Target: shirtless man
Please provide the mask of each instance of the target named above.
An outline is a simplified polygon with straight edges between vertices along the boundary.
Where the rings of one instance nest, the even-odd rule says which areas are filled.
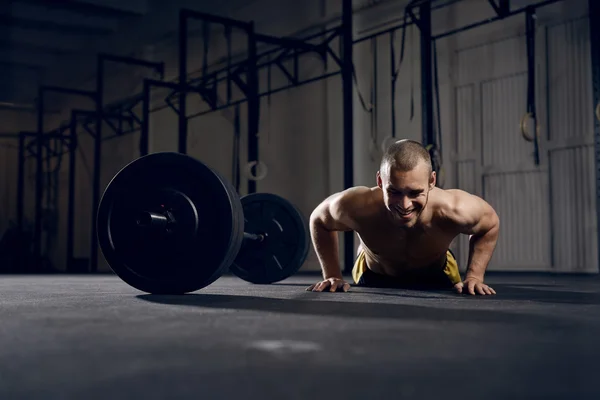
[[[487,295],[497,294],[494,289],[484,283],[484,274],[495,248],[499,231],[499,218],[493,208],[482,199],[461,190],[446,190],[436,187],[436,173],[432,171],[429,153],[420,143],[409,140],[400,140],[390,146],[382,159],[377,178],[377,188],[354,187],[328,197],[311,213],[310,224],[311,238],[322,268],[323,280],[309,287],[308,291],[348,291],[351,285],[343,280],[338,253],[338,231],[355,231],[360,239],[359,251],[352,273],[354,283],[361,286],[382,287],[404,287],[453,288],[459,293]],[[449,248],[451,242],[460,234],[470,235],[470,250],[465,279],[461,279],[457,263]]]

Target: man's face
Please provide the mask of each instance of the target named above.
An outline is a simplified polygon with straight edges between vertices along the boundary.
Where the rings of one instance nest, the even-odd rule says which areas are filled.
[[[421,214],[427,203],[429,191],[435,186],[435,172],[429,173],[429,168],[425,162],[421,162],[414,168],[410,171],[401,171],[387,167],[385,171],[381,171],[377,173],[377,181],[378,185],[382,190],[386,208],[390,211],[394,221],[403,227],[410,228],[415,226],[418,221]]]

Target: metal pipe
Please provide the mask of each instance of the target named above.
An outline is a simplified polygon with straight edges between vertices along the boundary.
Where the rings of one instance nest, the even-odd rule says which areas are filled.
[[[142,117],[141,121],[140,140],[139,146],[140,156],[148,155],[149,149],[149,121],[150,95],[151,83],[148,79],[144,80],[143,89]]]
[[[44,121],[44,88],[40,87],[38,91],[38,107],[37,124],[36,163],[35,208],[34,239],[34,263],[37,266],[41,259],[41,247],[42,225],[42,208],[43,186],[43,157],[42,153],[43,149]]]
[[[300,48],[306,51],[318,51],[320,50],[318,46],[308,43],[302,39],[298,39],[285,37],[277,37],[269,35],[261,34],[255,34],[256,40],[262,42],[275,45],[286,48],[296,49]]]
[[[113,54],[100,53],[99,55],[104,61],[108,61],[127,64],[140,66],[148,68],[154,69],[162,76],[164,76],[164,62],[155,62],[136,58],[113,55]]]
[[[41,90],[45,92],[52,92],[66,94],[74,95],[93,98],[95,97],[95,92],[74,89],[56,86],[42,86]]]
[[[544,7],[563,0],[548,0],[536,3],[511,11],[507,12],[505,15],[492,17],[475,23],[440,34],[431,37],[434,40],[436,40],[459,33],[492,23],[503,19],[523,13],[530,7],[534,9]]]
[[[422,120],[422,142],[424,145],[435,144],[435,138],[433,124],[433,96],[432,67],[431,10],[429,2],[425,2],[420,5],[419,13],[421,40],[420,39],[421,55],[421,84]]]
[[[245,30],[249,29],[251,23],[247,22],[219,16],[207,13],[196,11],[189,9],[183,9],[180,11],[180,15],[183,15],[185,19],[190,18],[197,19],[226,26],[230,26],[237,27],[241,29]]]
[[[248,56],[246,81],[247,87],[248,129],[248,162],[259,160],[259,145],[258,138],[260,111],[260,100],[258,82],[257,55],[257,42],[255,35],[254,24],[252,23],[247,30]],[[249,178],[247,193],[256,193],[256,181]]]
[[[203,76],[190,80],[188,84],[193,84],[204,81],[209,77],[214,77],[223,74],[225,75],[221,78],[216,78],[212,82],[218,83],[227,79],[229,75],[236,73],[236,69],[239,70],[246,66],[245,65],[247,60],[245,58],[244,60],[236,63],[232,63],[228,66],[212,71],[207,76]],[[258,53],[256,56],[257,60],[257,68],[267,67],[285,59],[293,57],[292,55],[288,55],[288,57],[277,57],[264,62],[258,62],[260,60],[272,54],[283,51],[281,47],[277,47],[270,50]],[[306,41],[329,33],[338,31],[340,27],[335,27],[297,40],[302,40]],[[334,33],[326,42],[330,41],[336,36]],[[230,74],[227,73],[229,68]]]
[[[342,71],[337,71],[309,79],[303,81],[299,81],[298,84],[291,84],[286,86],[261,93],[258,97],[263,97],[287,90],[291,88],[299,87],[304,85],[325,79],[334,76],[340,75]],[[217,107],[216,109],[212,109],[198,112],[190,115],[187,119],[192,119],[198,117],[231,107],[245,103],[248,99],[242,99]],[[159,110],[166,108],[166,106],[158,107],[152,110],[153,112]]]
[[[535,84],[536,79],[535,70],[535,8],[527,8],[525,15],[526,17],[526,36],[527,58],[527,73],[528,77],[527,86],[527,111],[531,116],[533,120],[533,136],[532,140],[534,144],[534,161],[535,165],[539,165],[540,160],[539,159],[538,132],[538,120],[537,120]]]
[[[67,252],[66,256],[67,264],[67,271],[71,272],[73,270],[74,240],[75,203],[76,161],[76,154],[75,150],[77,145],[77,111],[73,110],[71,114],[69,161],[68,202],[67,227]]]
[[[26,134],[22,133],[19,133],[18,168],[17,193],[17,221],[19,232],[23,232],[24,230],[23,222],[24,212],[24,178],[25,156],[25,142]]]
[[[104,68],[104,58],[99,55],[97,59],[96,100],[96,130],[94,140],[94,158],[93,179],[92,190],[93,194],[92,201],[92,218],[90,262],[90,268],[93,273],[97,272],[98,266],[98,253],[97,228],[97,220],[96,216],[100,200],[101,171],[102,141],[102,120],[101,116],[103,111]]]
[[[265,239],[265,235],[263,234],[254,234],[246,232],[244,232],[243,235],[244,240],[247,240],[255,242],[261,242]]]
[[[344,178],[344,188],[347,189],[352,187],[354,183],[353,124],[353,71],[354,67],[353,60],[353,19],[352,0],[343,0],[342,7],[342,27],[341,42],[342,48],[342,84],[343,106],[343,142],[344,156],[343,160]],[[354,260],[354,233],[348,230],[344,235],[344,271],[347,273],[351,272]]]
[[[188,36],[187,19],[191,12],[187,10],[181,10],[179,16],[179,86],[179,113],[178,124],[179,128],[178,137],[178,151],[183,154],[187,154],[187,127],[188,129],[186,105],[187,93],[185,89],[187,82],[187,60]]]

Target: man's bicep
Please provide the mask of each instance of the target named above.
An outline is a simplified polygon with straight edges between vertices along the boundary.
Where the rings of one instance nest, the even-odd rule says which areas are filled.
[[[467,193],[463,193],[458,198],[455,205],[453,215],[453,219],[458,228],[461,233],[471,235],[481,234],[487,232],[495,227],[499,224],[499,218],[492,206],[480,197]]]

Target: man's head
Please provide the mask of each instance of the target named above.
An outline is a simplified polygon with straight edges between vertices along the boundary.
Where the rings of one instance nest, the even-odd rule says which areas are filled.
[[[414,227],[427,203],[429,191],[435,187],[436,175],[432,168],[430,156],[427,150],[419,143],[415,141],[405,139],[400,140],[389,146],[382,158],[380,169],[377,173],[377,184],[382,190],[386,207],[392,214],[395,221],[406,227]]]

